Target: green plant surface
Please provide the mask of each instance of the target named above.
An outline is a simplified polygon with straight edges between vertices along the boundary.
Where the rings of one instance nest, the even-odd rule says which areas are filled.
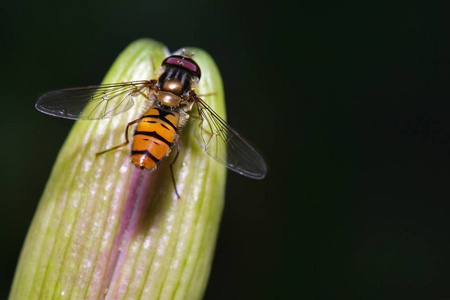
[[[145,98],[140,98],[129,111],[108,119],[97,121],[77,121],[60,152],[42,196],[22,250],[9,299],[201,299],[205,289],[211,265],[223,205],[226,169],[203,152],[190,135],[189,127],[182,130],[180,141],[181,151],[174,165],[174,172],[180,199],[176,196],[170,175],[169,165],[174,156],[173,152],[154,172],[138,170],[129,160],[129,146],[96,157],[95,153],[123,142],[126,124],[140,117],[144,111]],[[106,75],[103,83],[123,82],[155,78],[151,56],[158,67],[168,52],[161,43],[148,39],[135,41],[123,51]],[[187,52],[195,51],[195,59],[202,69],[202,75],[197,91],[202,94],[214,93],[204,100],[223,118],[225,113],[223,88],[219,72],[214,62],[204,50],[187,48]]]

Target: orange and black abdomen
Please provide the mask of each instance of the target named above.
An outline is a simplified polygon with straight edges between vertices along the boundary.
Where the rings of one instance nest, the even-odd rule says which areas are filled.
[[[145,114],[141,119],[134,134],[134,138],[132,147],[131,158],[132,162],[138,167],[142,169],[154,169],[159,163],[163,159],[170,153],[171,148],[177,137],[177,132],[180,116],[178,111],[164,108],[158,105],[153,105]]]

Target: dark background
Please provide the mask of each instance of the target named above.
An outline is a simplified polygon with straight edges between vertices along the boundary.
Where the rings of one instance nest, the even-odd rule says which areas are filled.
[[[449,299],[450,259],[449,229],[450,225],[449,151],[450,147],[449,49],[443,42],[449,35],[443,25],[450,9],[447,1],[359,1],[311,2],[187,1],[156,1],[105,1],[70,4],[35,1],[2,1],[0,5],[0,52],[1,76],[0,99],[2,107],[0,161],[1,232],[0,299],[7,297],[22,243],[58,151],[72,125],[71,121],[48,117],[35,111],[34,103],[39,94],[54,89],[99,83],[116,57],[130,42],[142,37],[150,37],[165,43],[172,51],[184,46],[200,46],[213,56],[222,73],[227,99],[229,122],[260,149],[269,164],[268,177],[262,181],[255,181],[229,173],[226,204],[214,263],[205,299]]]

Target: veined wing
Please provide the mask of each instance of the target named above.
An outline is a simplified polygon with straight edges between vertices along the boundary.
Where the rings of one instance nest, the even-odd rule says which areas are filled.
[[[233,129],[215,112],[201,99],[198,97],[196,102],[199,114],[199,119],[191,119],[192,125],[192,133],[196,141],[205,152],[213,158],[224,165],[231,170],[248,177],[255,179],[261,179],[265,177],[267,169],[265,162],[259,153]]]
[[[62,89],[49,92],[43,95],[37,100],[36,105],[37,110],[53,116],[70,119],[95,120],[108,118],[126,111],[130,109],[134,104],[134,98],[142,94],[148,95],[149,90],[154,85],[153,81],[135,81],[131,82],[116,83],[74,88]]]

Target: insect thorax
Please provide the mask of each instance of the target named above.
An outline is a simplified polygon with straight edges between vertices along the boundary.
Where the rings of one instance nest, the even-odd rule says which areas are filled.
[[[177,66],[169,65],[162,65],[162,72],[158,80],[158,101],[162,104],[166,106],[173,107],[179,106],[181,102],[189,97],[189,93],[194,90],[197,83],[199,79],[197,75],[192,72]]]

